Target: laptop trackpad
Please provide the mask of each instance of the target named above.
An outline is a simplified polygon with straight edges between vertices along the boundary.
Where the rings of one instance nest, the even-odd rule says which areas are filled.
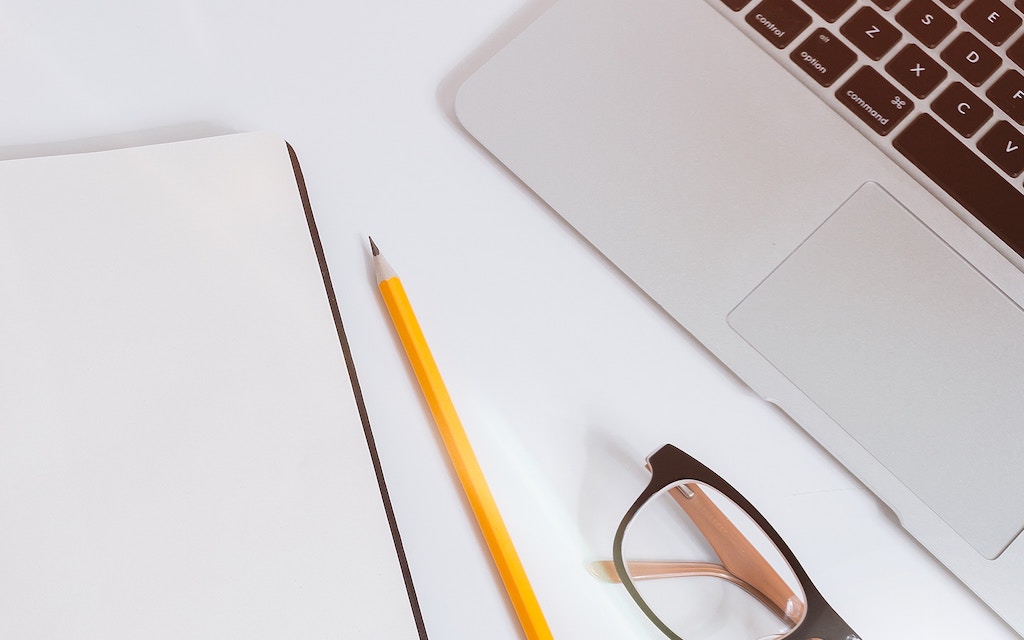
[[[1024,465],[1020,464],[1024,450],[1024,312],[877,185],[866,183],[728,316],[735,330],[885,466],[984,557],[996,558],[1024,528]]]

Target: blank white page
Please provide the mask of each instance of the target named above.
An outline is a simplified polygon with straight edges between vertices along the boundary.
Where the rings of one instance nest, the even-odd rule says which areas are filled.
[[[414,638],[419,636],[413,593],[402,569],[342,345],[289,151],[284,141],[269,134],[244,134],[108,152],[0,162],[0,638],[199,638]]]

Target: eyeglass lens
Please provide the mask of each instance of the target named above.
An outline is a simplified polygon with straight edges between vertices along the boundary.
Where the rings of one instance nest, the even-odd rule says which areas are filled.
[[[772,541],[742,509],[713,487],[694,481],[683,481],[671,485],[652,497],[636,513],[627,526],[622,542],[622,556],[628,579],[639,595],[641,608],[671,637],[687,640],[756,640],[784,638],[804,618],[806,599],[794,572]]]

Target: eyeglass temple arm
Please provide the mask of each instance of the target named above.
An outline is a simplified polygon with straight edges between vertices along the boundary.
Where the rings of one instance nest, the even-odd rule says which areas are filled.
[[[719,564],[699,562],[663,561],[630,561],[625,563],[631,579],[642,580],[700,576],[725,579],[738,584],[739,579]],[[588,568],[593,575],[603,581],[617,583],[621,582],[612,560],[600,560],[591,562]]]
[[[790,619],[797,620],[801,619],[804,605],[801,600],[742,533],[721,511],[696,483],[685,485],[686,491],[680,486],[674,487],[668,492],[700,530],[729,572],[761,594]]]
[[[741,588],[760,601],[780,618],[795,624],[801,611],[793,605],[793,601],[778,603],[771,600],[764,594],[732,573],[721,565],[713,563],[666,561],[632,561],[626,563],[628,573],[633,580],[644,580],[689,577],[712,577],[726,580]],[[589,571],[597,578],[607,582],[621,582],[614,566],[614,562],[609,560],[593,561],[589,566]]]

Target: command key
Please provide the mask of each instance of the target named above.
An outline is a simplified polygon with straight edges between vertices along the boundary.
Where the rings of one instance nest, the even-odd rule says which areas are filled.
[[[871,67],[865,66],[860,69],[836,91],[838,100],[879,134],[886,135],[913,110],[913,101]]]

